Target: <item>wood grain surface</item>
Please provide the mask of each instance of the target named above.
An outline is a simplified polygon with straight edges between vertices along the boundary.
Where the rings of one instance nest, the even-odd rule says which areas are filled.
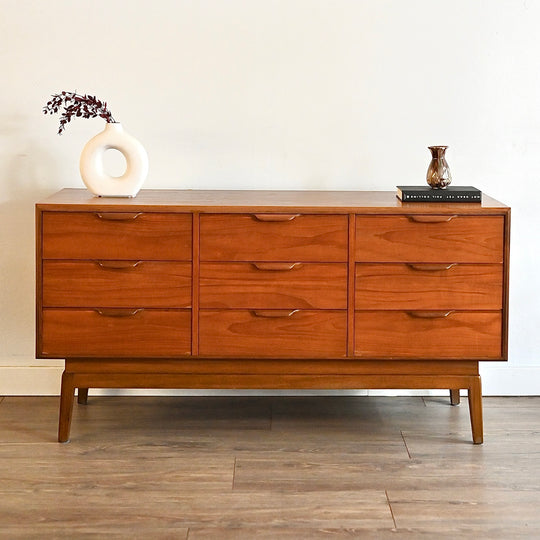
[[[346,355],[346,310],[328,310],[322,311],[306,310],[269,310],[264,312],[248,310],[200,310],[199,355],[218,356],[288,357],[342,357]]]
[[[538,415],[540,398],[484,398],[487,445],[470,445],[466,403],[451,408],[446,397],[401,397],[318,395],[249,397],[237,394],[226,396],[110,397],[90,395],[88,405],[75,406],[72,444],[56,444],[57,397],[0,397],[0,515],[2,519],[0,537],[33,539],[74,537],[101,538],[159,538],[235,540],[381,539],[403,538],[528,539],[540,537],[540,481]]]
[[[182,356],[191,354],[191,310],[133,309],[122,309],[114,311],[99,309],[43,309],[43,353],[45,357],[60,358],[75,356],[91,357],[96,356],[145,357],[162,356]]]
[[[210,263],[203,262],[200,266],[200,307],[205,308],[241,308],[282,309],[286,308],[299,309],[347,309],[347,265],[343,263],[299,263],[295,262],[279,263]]]
[[[355,355],[368,358],[444,358],[468,359],[480,358],[493,359],[502,358],[501,337],[502,319],[500,311],[355,311]]]
[[[38,209],[78,211],[121,211],[125,212],[147,210],[152,211],[181,212],[278,212],[285,213],[289,211],[305,213],[371,213],[380,214],[380,210],[383,206],[387,214],[406,214],[410,212],[426,214],[476,214],[505,213],[509,210],[507,206],[483,193],[481,203],[402,203],[393,191],[369,191],[249,190],[188,190],[144,189],[134,198],[114,198],[94,197],[85,189],[66,188],[39,202]]]
[[[200,261],[246,261],[347,262],[348,244],[348,223],[347,216],[339,215],[299,215],[291,219],[280,221],[263,221],[254,214],[239,215],[231,214],[210,214],[200,216]]]
[[[503,263],[504,229],[504,218],[493,216],[468,216],[464,215],[440,216],[441,221],[414,221],[415,213],[408,216],[356,216],[356,260],[364,262],[450,263],[465,262],[490,263]]]
[[[106,260],[94,261],[76,261],[44,260],[43,265],[43,306],[48,307],[147,307],[178,308],[191,307],[191,262],[143,261],[110,261]]]
[[[190,214],[138,213],[126,213],[124,219],[106,219],[110,215],[118,216],[119,212],[43,212],[43,258],[48,259],[71,259],[176,260],[191,261],[191,225],[192,219]]]
[[[356,309],[401,309],[422,310],[457,309],[498,310],[502,309],[503,289],[503,266],[499,264],[455,264],[451,263],[435,264],[380,264],[356,263]]]

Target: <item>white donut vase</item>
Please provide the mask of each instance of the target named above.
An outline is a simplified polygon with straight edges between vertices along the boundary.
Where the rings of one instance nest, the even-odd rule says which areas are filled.
[[[106,123],[105,128],[101,133],[90,139],[83,149],[80,159],[80,174],[85,185],[92,194],[103,197],[135,197],[141,188],[148,174],[148,157],[146,151],[140,142],[124,131],[121,123]],[[109,175],[104,169],[104,158],[105,152],[110,149],[118,150],[124,157],[126,162],[126,169],[123,175],[117,177]]]

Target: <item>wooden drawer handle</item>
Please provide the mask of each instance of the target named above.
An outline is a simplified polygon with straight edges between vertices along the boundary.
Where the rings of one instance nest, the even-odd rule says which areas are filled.
[[[138,218],[143,212],[134,213],[116,212],[107,212],[105,213],[97,213],[95,214],[98,219],[106,221],[132,221]]]
[[[111,260],[107,261],[95,261],[98,266],[103,269],[118,270],[130,270],[135,268],[143,262],[141,261],[114,261]]]
[[[290,317],[294,314],[300,310],[294,309],[296,310],[253,310],[252,313],[254,316],[264,318],[285,318]]]
[[[445,318],[451,315],[455,310],[450,310],[448,311],[408,311],[407,313],[410,317],[414,318],[429,319],[436,319]]]
[[[97,309],[94,311],[101,316],[108,317],[118,317],[116,318],[125,317],[129,317],[134,316],[143,310],[142,308],[132,309],[116,309],[112,308],[108,309],[103,308]]]
[[[444,216],[440,215],[409,215],[408,218],[411,222],[422,223],[442,223],[449,222],[453,219],[457,217],[457,215]]]
[[[253,217],[257,220],[263,222],[288,222],[293,220],[301,214],[253,214]]]
[[[295,269],[300,269],[304,264],[299,262],[293,263],[272,263],[274,262],[264,263],[259,262],[257,263],[251,263],[253,267],[258,270],[265,271],[289,271]]]
[[[449,264],[406,264],[410,269],[421,272],[429,272],[446,271],[456,266],[456,263]]]

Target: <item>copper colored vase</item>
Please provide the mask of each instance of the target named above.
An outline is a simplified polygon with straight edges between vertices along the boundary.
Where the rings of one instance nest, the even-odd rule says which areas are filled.
[[[451,183],[452,179],[449,167],[445,157],[445,152],[448,147],[446,146],[431,146],[428,147],[432,154],[432,158],[428,168],[426,179],[430,187],[434,189],[444,189]]]

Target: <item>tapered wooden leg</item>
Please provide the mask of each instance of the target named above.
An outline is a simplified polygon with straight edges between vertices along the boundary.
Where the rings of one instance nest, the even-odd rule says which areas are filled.
[[[75,388],[73,381],[74,377],[72,373],[63,372],[62,378],[60,402],[59,424],[58,433],[58,442],[68,442],[69,440],[72,415],[73,409]]]
[[[450,401],[451,405],[455,406],[460,404],[460,390],[458,389],[450,389]]]
[[[80,404],[86,405],[87,404],[88,396],[88,388],[78,388],[77,402]]]
[[[468,398],[470,415],[472,432],[472,436],[474,444],[483,444],[483,426],[482,403],[482,399],[481,380],[480,376],[475,376],[470,378],[468,393]]]

